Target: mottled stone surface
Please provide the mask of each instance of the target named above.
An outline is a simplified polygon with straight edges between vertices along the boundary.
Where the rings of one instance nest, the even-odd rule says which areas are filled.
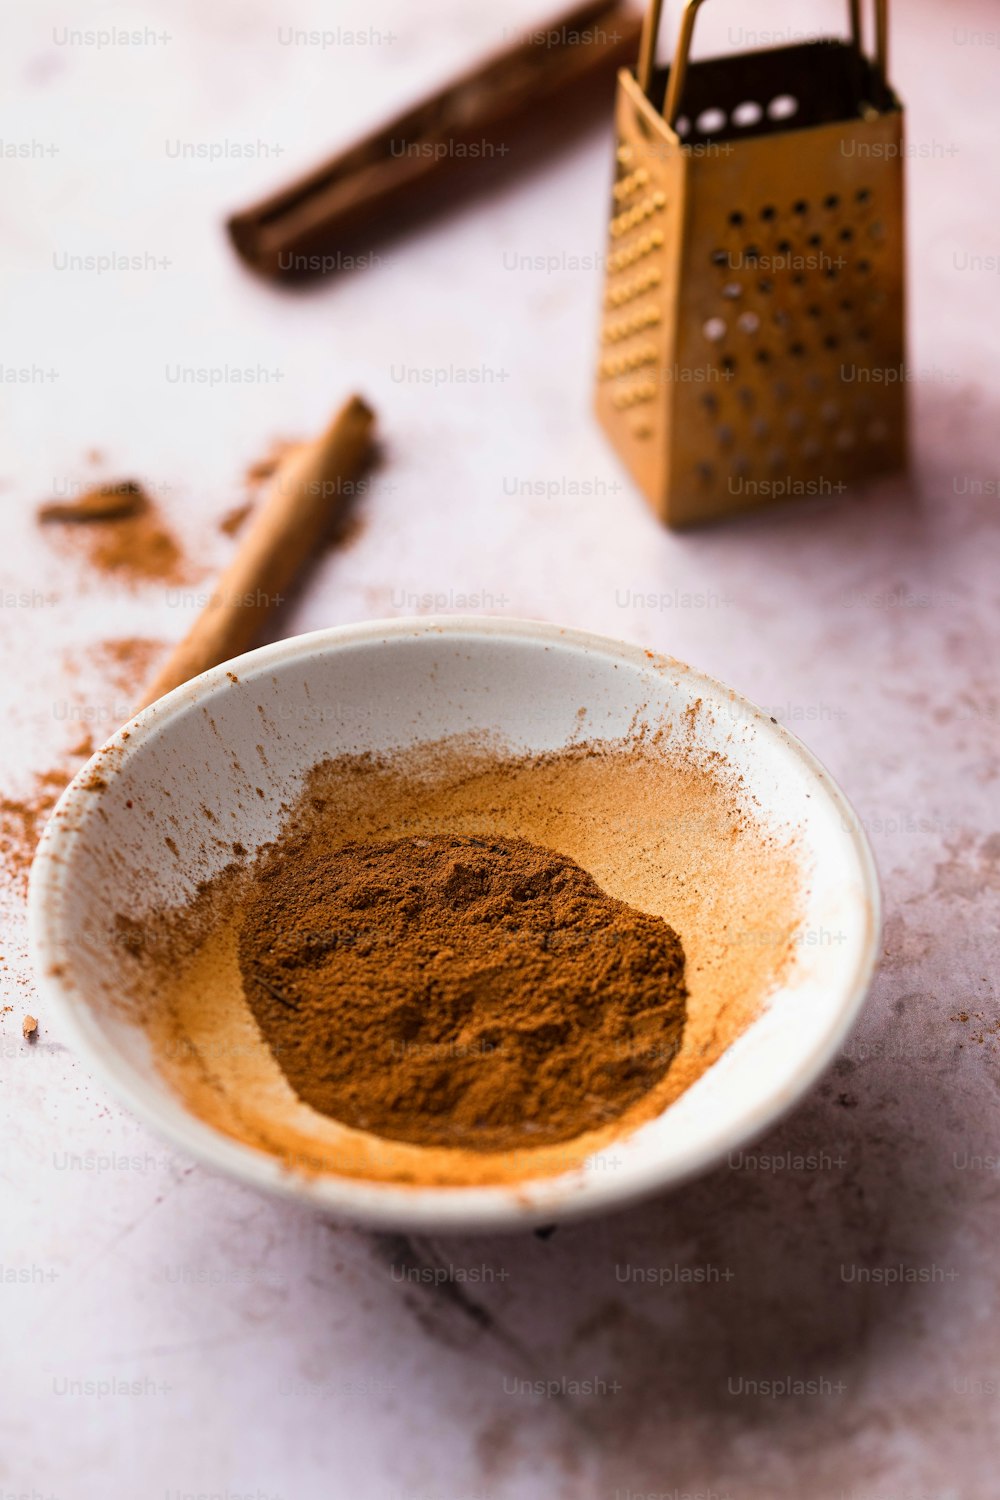
[[[1000,886],[996,556],[1000,410],[995,145],[1000,117],[998,18],[985,0],[894,8],[894,77],[909,103],[914,447],[913,477],[700,534],[665,535],[627,484],[587,415],[611,149],[605,128],[411,236],[379,247],[374,263],[304,294],[276,293],[237,265],[220,231],[221,217],[541,12],[527,0],[495,13],[445,0],[338,4],[142,3],[115,10],[40,0],[7,16],[3,145],[25,144],[0,202],[8,296],[3,367],[5,408],[0,559],[4,791],[21,797],[39,769],[69,767],[83,729],[115,724],[129,703],[98,643],[130,637],[172,641],[188,625],[200,591],[108,590],[35,530],[33,504],[99,475],[147,480],[210,578],[231,548],[216,522],[244,497],[240,474],[278,436],[313,432],[348,388],[366,392],[382,414],[387,459],[360,508],[363,529],[286,609],[280,630],[471,604],[593,628],[670,652],[718,675],[793,725],[841,781],[871,831],[887,898],[886,958],[858,1031],[814,1095],[758,1149],[672,1197],[550,1237],[410,1242],[334,1226],[210,1176],[147,1135],[92,1083],[36,1000],[26,973],[21,895],[5,896],[3,1062],[0,1492],[73,1497],[202,1493],[364,1500],[637,1500],[993,1500],[1000,1381],[996,1328],[1000,1039],[995,973]],[[842,10],[768,5],[766,18],[721,0],[703,14],[706,44],[741,45],[751,25],[806,32]],[[367,41],[296,45],[284,28],[367,28]],[[139,270],[77,270],[71,256],[138,256]],[[97,47],[70,34],[115,24],[142,40]],[[177,372],[229,369],[218,384],[184,382]],[[38,1041],[21,1042],[23,1013],[39,1016]]]

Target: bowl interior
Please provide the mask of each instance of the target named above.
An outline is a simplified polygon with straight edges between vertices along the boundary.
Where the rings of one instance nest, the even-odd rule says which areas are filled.
[[[32,939],[43,993],[63,1010],[87,1059],[131,1109],[198,1158],[265,1188],[294,1194],[366,1222],[425,1228],[515,1225],[597,1210],[691,1176],[759,1133],[809,1087],[845,1036],[870,980],[878,929],[877,892],[867,844],[840,792],[793,736],[723,687],[682,665],[629,646],[537,624],[451,620],[375,624],[319,633],[262,649],[203,676],[147,710],[104,748],[68,789],[42,841],[31,884]],[[290,1173],[271,1155],[232,1138],[193,1112],[154,1058],[147,1031],[119,1000],[131,981],[119,920],[182,902],[232,860],[234,844],[251,852],[273,837],[311,767],[326,755],[394,751],[450,736],[487,733],[517,752],[551,752],[581,739],[626,741],[658,729],[681,764],[721,756],[767,837],[762,842],[760,879],[767,879],[767,847],[794,848],[801,874],[792,957],[783,966],[758,1019],[663,1113],[578,1169],[511,1185],[430,1188]],[[746,945],[747,959],[769,938],[747,926],[725,940]],[[719,882],[747,882],[747,867],[716,861]],[[631,832],[618,826],[605,839],[628,839]],[[658,808],[649,805],[639,815],[655,824]]]

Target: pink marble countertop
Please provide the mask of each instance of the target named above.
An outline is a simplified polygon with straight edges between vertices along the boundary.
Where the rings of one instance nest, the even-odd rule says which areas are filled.
[[[242,472],[276,435],[310,434],[351,387],[368,393],[381,415],[387,453],[352,547],[330,554],[281,624],[284,631],[462,605],[578,625],[664,650],[719,676],[793,726],[838,778],[869,828],[885,886],[886,958],[856,1035],[814,1094],[759,1149],[682,1191],[615,1217],[537,1237],[405,1241],[330,1224],[211,1176],[148,1135],[91,1081],[42,1011],[37,1043],[21,1043],[21,1015],[33,1009],[20,890],[5,882],[0,1239],[0,1494],[383,1500],[995,1500],[1000,1377],[996,1322],[1000,1228],[1000,1008],[995,991],[1000,868],[997,510],[1000,487],[1000,250],[995,153],[1000,127],[1000,35],[988,0],[894,7],[892,76],[908,105],[913,477],[701,533],[665,534],[624,477],[588,414],[611,153],[607,126],[377,253],[371,265],[303,293],[276,292],[239,266],[220,232],[220,218],[543,14],[537,0],[491,11],[448,0],[273,4],[273,0],[142,0],[123,6],[37,0],[6,15],[2,232],[5,284],[2,489],[3,791],[23,797],[39,769],[63,766],[84,725],[114,725],[124,706],[97,646],[112,639],[179,637],[199,601],[161,589],[110,589],[53,550],[32,521],[36,502],[102,472],[147,479],[209,575],[229,553],[216,522],[243,495]],[[774,3],[752,21],[782,35],[840,25],[842,6]],[[703,46],[718,51],[755,41],[735,0],[705,7]],[[135,256],[136,270],[78,270],[75,256]],[[178,370],[229,370],[216,385],[176,379]],[[110,26],[138,34],[106,45],[84,35]],[[288,33],[340,28],[331,46]]]

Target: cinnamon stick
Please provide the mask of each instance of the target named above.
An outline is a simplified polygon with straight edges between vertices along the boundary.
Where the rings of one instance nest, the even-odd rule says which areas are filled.
[[[355,394],[342,406],[321,438],[293,452],[277,472],[265,500],[244,533],[234,557],[220,579],[208,603],[147,690],[136,712],[191,678],[252,647],[266,616],[277,606],[300,569],[316,551],[330,525],[346,483],[357,476],[370,456],[374,423],[374,412]]]
[[[490,171],[536,161],[545,132],[571,129],[579,115],[605,106],[610,117],[613,78],[619,67],[635,62],[642,19],[621,0],[587,0],[495,56],[281,190],[228,219],[228,231],[238,253],[257,270],[271,276],[295,278],[351,269],[358,257],[345,255],[345,246],[369,244],[378,235],[481,183]]]

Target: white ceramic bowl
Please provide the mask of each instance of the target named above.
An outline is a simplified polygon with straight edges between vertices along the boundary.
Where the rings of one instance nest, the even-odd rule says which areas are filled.
[[[69,785],[41,841],[30,881],[30,933],[43,1008],[61,1025],[90,1067],[134,1114],[188,1155],[256,1187],[296,1198],[355,1221],[418,1231],[522,1227],[610,1209],[690,1179],[757,1138],[810,1089],[839,1050],[864,1000],[875,967],[880,929],[877,879],[867,840],[843,795],[811,754],[785,729],[711,678],[634,646],[545,624],[486,618],[445,617],[370,623],[314,633],[265,647],[204,674],[143,711],[100,753],[101,796],[88,789],[96,760]],[[230,835],[253,849],[276,832],[281,808],[317,758],[349,749],[385,750],[472,729],[494,731],[531,752],[559,747],[578,735],[581,704],[608,739],[626,734],[637,711],[675,721],[699,697],[712,712],[697,715],[697,747],[723,749],[767,819],[795,828],[811,873],[801,920],[803,932],[837,932],[838,943],[802,966],[793,986],[776,991],[762,1014],[716,1064],[666,1111],[615,1146],[615,1170],[583,1170],[517,1185],[417,1188],[327,1175],[310,1179],[290,1174],[275,1157],[234,1140],[193,1115],[156,1069],[143,1030],[106,1003],[107,978],[81,960],[88,931],[111,912],[183,896],[183,862],[166,856],[156,797],[169,785],[174,841],[204,841],[203,803],[224,809],[239,805],[232,753],[252,755],[264,709],[277,729],[268,742],[267,797],[232,821]],[[111,847],[142,873],[141,892],[107,871],[124,869]],[[133,803],[153,812],[136,818]]]

